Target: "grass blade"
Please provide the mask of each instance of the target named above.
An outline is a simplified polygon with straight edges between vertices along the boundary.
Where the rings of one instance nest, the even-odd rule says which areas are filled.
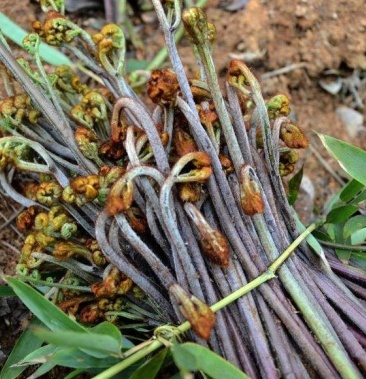
[[[288,200],[290,205],[294,205],[297,199],[299,192],[302,179],[303,175],[303,165],[300,170],[289,180],[288,188],[289,188]]]
[[[29,377],[26,379],[34,379],[42,377],[44,375],[50,371],[57,365],[52,362],[48,361],[44,363],[39,367],[38,367],[36,371]]]
[[[26,366],[19,366],[13,367],[11,366],[19,362],[25,358],[29,354],[36,349],[38,349],[44,341],[34,335],[28,327],[21,335],[8,358],[4,365],[0,374],[0,379],[14,379],[18,377],[26,368]],[[40,327],[42,325],[40,321],[35,318],[31,321],[30,326],[36,327]]]
[[[101,358],[97,358],[90,355],[76,348],[63,348],[55,353],[50,360],[55,364],[60,366],[67,367],[77,369],[102,368],[107,368],[114,365],[120,361],[120,359],[112,357]]]
[[[57,346],[72,347],[82,349],[86,352],[98,358],[103,358],[113,354],[115,355],[119,355],[121,350],[121,337],[118,341],[112,336],[104,334],[79,332],[61,330],[59,331],[49,331],[45,329],[34,330],[35,335],[52,344]]]
[[[5,297],[16,296],[15,292],[13,291],[11,287],[3,285],[1,285],[0,288],[0,297]]]
[[[59,331],[63,330],[67,331],[86,332],[88,330],[70,318],[55,305],[48,300],[41,294],[27,284],[14,278],[8,277],[6,279],[10,286],[16,294],[34,315],[47,327],[53,331]]]
[[[37,349],[29,354],[22,360],[15,366],[19,366],[29,366],[28,365],[44,363],[48,360],[49,356],[54,354],[59,348],[59,347],[52,345],[49,344],[41,347]]]

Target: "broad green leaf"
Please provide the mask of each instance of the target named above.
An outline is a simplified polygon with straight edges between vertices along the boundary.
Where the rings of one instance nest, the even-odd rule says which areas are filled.
[[[127,350],[135,346],[134,345],[134,344],[122,335],[119,329],[113,324],[109,322],[103,322],[90,329],[91,332],[94,333],[107,335],[114,338],[116,342],[120,345],[120,350]],[[87,350],[83,348],[84,352],[87,352]]]
[[[364,189],[364,185],[356,180],[354,179],[353,179],[347,183],[343,188],[340,193],[339,196],[342,201],[346,203],[350,201],[351,200]]]
[[[1,285],[0,288],[0,297],[5,297],[16,296],[15,292],[13,291],[11,287],[5,285]]]
[[[6,279],[16,294],[28,308],[45,326],[54,331],[58,331],[62,330],[69,331],[87,332],[87,329],[70,318],[55,305],[37,291],[27,284],[14,278],[8,277]]]
[[[22,367],[12,367],[12,365],[17,363],[26,357],[30,353],[42,345],[43,341],[35,336],[28,327],[21,335],[13,348],[13,349],[4,365],[0,374],[0,379],[15,379],[25,370],[26,366]],[[31,326],[39,326],[41,325],[40,321],[35,318],[30,323]]]
[[[50,343],[59,346],[78,348],[96,357],[101,358],[114,354],[119,355],[121,348],[121,339],[117,340],[113,337],[105,334],[68,331],[49,331],[45,329],[34,330],[34,332],[37,336]]]
[[[324,224],[323,227],[326,231],[329,237],[331,242],[333,242],[336,240],[336,236],[339,232],[337,229],[339,225],[340,224]],[[342,227],[342,240],[343,238],[343,225],[341,225]]]
[[[303,165],[300,170],[289,180],[288,187],[289,188],[288,201],[290,205],[294,205],[298,196],[299,191],[303,175]]]
[[[318,240],[324,241],[327,242],[333,242],[329,235],[321,231],[317,230],[316,230],[312,232],[313,237],[314,237]]]
[[[60,347],[53,345],[48,344],[37,349],[29,354],[23,359],[18,363],[15,365],[18,366],[37,364],[44,363],[48,360],[49,356],[55,353]]]
[[[326,223],[330,223],[335,224],[342,223],[348,220],[354,213],[358,211],[358,207],[354,205],[343,205],[332,209],[327,216],[326,221]]]
[[[348,242],[344,239],[343,234],[344,223],[338,223],[333,225],[334,227],[334,242],[341,244],[344,244]]]
[[[98,358],[92,356],[76,348],[63,348],[55,353],[51,358],[52,362],[60,366],[68,367],[77,369],[101,368],[105,368],[110,367],[120,362],[119,358],[112,357]]]
[[[366,239],[366,228],[364,228],[359,230],[358,230],[351,235],[350,240],[352,245],[359,245],[364,243]]]
[[[235,366],[207,348],[197,344],[189,342],[180,345],[179,349],[174,353],[176,346],[174,346],[173,353],[174,360],[177,364],[177,355],[183,354],[185,357],[184,361],[185,361],[184,367],[180,368],[187,371],[194,371],[199,370],[210,376],[213,379],[248,379],[248,376]],[[191,356],[194,358],[192,366],[188,362]],[[197,370],[187,369],[191,367],[197,367]]]
[[[365,168],[366,156],[366,152],[350,144],[332,137],[319,133],[317,133],[322,142],[325,147],[338,162],[345,171],[354,179],[366,186],[366,172]]]
[[[22,47],[22,42],[24,38],[28,33],[10,19],[4,14],[0,11],[0,18],[1,32],[15,43],[21,47]],[[54,66],[63,65],[67,65],[71,66],[73,64],[68,57],[63,54],[58,50],[44,43],[41,43],[40,48],[40,55],[43,60],[48,63]]]
[[[366,225],[366,217],[362,215],[357,215],[346,221],[346,222],[343,229],[343,235],[344,239],[346,239],[354,233],[359,230],[365,227]]]
[[[168,349],[164,349],[160,351],[160,352],[144,363],[136,370],[130,378],[131,379],[154,379],[158,373],[163,363],[168,352]]]
[[[128,350],[135,346],[130,340],[123,336],[122,337],[122,350]]]
[[[181,370],[187,372],[192,372],[200,370],[199,365],[195,355],[183,348],[183,345],[180,344],[176,341],[175,340],[172,349],[171,347],[172,355],[172,356],[177,367]]]
[[[337,248],[336,250],[335,248],[335,252],[337,256],[344,264],[348,264],[349,262],[350,256],[351,258],[352,251],[348,250],[345,250]]]
[[[118,346],[118,350],[119,352],[122,348],[122,335],[119,329],[114,325],[110,322],[105,321],[90,329],[92,335],[99,334],[103,337],[107,336],[114,339],[114,342],[115,346]]]

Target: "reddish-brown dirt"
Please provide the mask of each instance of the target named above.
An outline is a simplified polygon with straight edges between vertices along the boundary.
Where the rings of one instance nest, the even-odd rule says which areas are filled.
[[[313,130],[328,134],[366,148],[366,129],[362,126],[356,129],[348,128],[337,115],[336,110],[341,106],[346,106],[354,109],[365,117],[365,110],[360,102],[366,103],[366,74],[366,9],[364,0],[341,0],[332,2],[325,0],[276,0],[268,1],[250,0],[246,7],[232,13],[224,8],[239,1],[208,0],[206,7],[209,20],[214,23],[217,29],[217,42],[214,55],[217,71],[221,78],[225,77],[226,67],[231,58],[242,59],[247,62],[260,81],[265,96],[281,93],[288,95],[291,101],[292,115],[307,133],[313,147],[337,173],[341,172],[338,166],[323,149]],[[304,197],[298,206],[299,212],[308,220],[314,207],[317,212],[340,186],[319,161],[311,150],[302,155],[302,161],[305,165],[305,173],[315,188],[315,198],[314,205]],[[0,194],[0,270],[7,274],[13,272],[21,239],[13,224],[1,228],[2,224],[19,208]],[[136,24],[140,24],[139,33],[143,34],[145,49],[139,53],[140,58],[151,59],[161,47],[163,42],[155,17],[149,13],[148,17],[136,18]],[[30,4],[29,0],[14,1],[0,0],[0,10],[17,22],[24,28],[30,30],[31,22],[39,12],[36,4]],[[183,40],[180,46],[184,64],[192,75],[195,71],[194,60],[189,43]],[[343,79],[342,94],[332,95],[319,86],[323,82],[330,82]],[[93,14],[89,12],[87,16],[78,14],[78,21],[92,18]],[[284,74],[276,71],[284,68]],[[355,90],[350,92],[352,85]],[[96,23],[88,22],[90,26]],[[5,339],[0,334],[0,340]]]

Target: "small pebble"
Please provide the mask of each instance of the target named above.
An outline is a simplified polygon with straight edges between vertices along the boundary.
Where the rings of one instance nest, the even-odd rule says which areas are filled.
[[[313,212],[314,204],[315,192],[314,185],[312,181],[308,176],[304,175],[301,182],[299,194],[298,193],[298,198],[295,203],[294,206],[296,212],[301,221],[305,224],[309,224],[312,220],[314,216]]]
[[[359,112],[351,108],[345,106],[341,106],[336,109],[336,113],[337,115],[341,120],[345,127],[348,134],[351,138],[353,138],[357,137],[358,132],[366,128],[363,126],[364,120],[364,119],[363,115]]]

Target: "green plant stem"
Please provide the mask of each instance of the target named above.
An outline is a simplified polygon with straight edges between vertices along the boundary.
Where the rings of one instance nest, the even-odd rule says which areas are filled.
[[[345,250],[358,251],[366,252],[366,246],[360,245],[350,245],[338,243],[330,242],[318,239],[318,242],[322,245],[323,245],[336,248]]]
[[[47,282],[49,281],[34,279],[30,277],[25,277],[23,278],[19,278],[36,285],[44,285],[50,287],[64,288],[67,289],[78,291],[93,293],[90,287],[80,286],[76,286],[59,283]]]
[[[221,125],[225,140],[229,150],[230,156],[233,162],[236,173],[239,176],[240,167],[244,165],[244,159],[240,147],[233,129],[229,114],[222,95],[220,89],[211,52],[209,48],[206,44],[195,45],[202,60],[207,82],[210,90],[217,114],[220,120]]]
[[[68,122],[60,104],[60,100],[57,96],[50,82],[42,63],[39,51],[39,44],[38,42],[38,46],[35,51],[33,57],[38,69],[40,73],[49,96],[53,104],[58,112],[60,116],[67,125]],[[40,39],[40,37],[37,38]]]
[[[293,241],[285,251],[269,266],[265,272],[249,283],[235,291],[228,296],[211,306],[211,308],[215,313],[227,306],[265,282],[276,277],[275,273],[286,260],[290,256],[303,240],[305,240],[310,233],[319,226],[318,223],[313,223]],[[127,358],[92,378],[95,379],[108,379],[112,377],[148,355],[164,345],[162,341],[158,339],[152,341],[147,347],[145,342],[142,343],[142,348],[132,355],[128,355],[128,351],[123,354],[128,356]],[[191,328],[191,324],[187,321],[175,328],[174,334],[177,336],[187,331]],[[136,347],[132,348],[136,350]]]
[[[313,223],[291,243],[287,249],[267,268],[267,270],[258,277],[252,281],[231,294],[218,302],[210,308],[215,312],[223,308],[239,298],[257,287],[261,284],[271,279],[276,277],[275,273],[280,267],[289,257],[296,248],[318,225],[318,223]]]

